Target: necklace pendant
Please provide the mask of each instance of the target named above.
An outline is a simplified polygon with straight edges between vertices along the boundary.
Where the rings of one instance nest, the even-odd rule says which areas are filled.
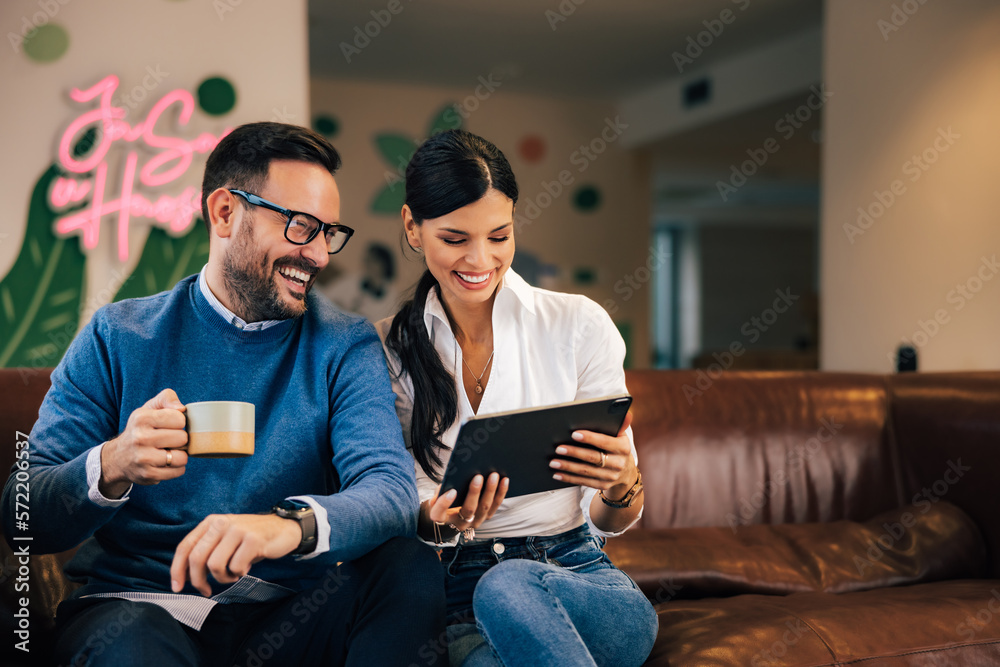
[[[483,390],[482,391],[482,386],[477,381],[476,389],[475,387],[475,391],[477,394],[481,394]]]

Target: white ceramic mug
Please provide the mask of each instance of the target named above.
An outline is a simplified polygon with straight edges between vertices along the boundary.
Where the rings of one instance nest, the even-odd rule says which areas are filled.
[[[208,458],[225,458],[249,456],[254,454],[255,430],[255,406],[251,403],[232,401],[207,401],[186,404],[186,414],[188,437],[187,451],[189,456]]]

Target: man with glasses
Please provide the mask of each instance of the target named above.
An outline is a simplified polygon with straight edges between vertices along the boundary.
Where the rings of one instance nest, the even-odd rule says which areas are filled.
[[[81,332],[57,368],[31,437],[32,510],[46,521],[32,521],[33,553],[59,552],[81,544],[65,572],[85,584],[58,609],[56,657],[60,664],[279,665],[361,664],[386,665],[432,664],[443,628],[444,606],[440,566],[434,551],[413,539],[418,508],[412,460],[405,450],[379,338],[370,322],[341,312],[311,290],[317,275],[354,233],[340,222],[340,198],[334,175],[341,158],[325,139],[306,129],[272,122],[239,126],[220,142],[207,161],[201,205],[210,237],[210,260],[200,273],[181,280],[172,291],[103,307]],[[226,459],[188,458],[184,403],[215,400],[245,401],[255,405],[256,451],[251,457]],[[13,516],[11,488],[4,491],[4,518]]]

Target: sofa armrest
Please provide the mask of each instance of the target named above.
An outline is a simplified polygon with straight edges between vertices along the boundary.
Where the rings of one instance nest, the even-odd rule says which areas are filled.
[[[996,513],[997,473],[1000,468],[1000,372],[917,373],[892,376],[890,380],[890,425],[901,461],[907,502],[935,504],[945,500],[958,506],[970,515],[982,532],[991,557],[990,577],[1000,577],[1000,514]]]

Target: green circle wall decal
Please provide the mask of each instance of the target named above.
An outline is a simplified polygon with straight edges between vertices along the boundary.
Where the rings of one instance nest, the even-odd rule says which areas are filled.
[[[602,197],[600,192],[595,186],[587,185],[581,187],[575,192],[573,201],[575,206],[581,211],[588,212],[596,210],[600,205]]]
[[[23,47],[26,55],[34,61],[42,63],[54,62],[60,58],[66,53],[69,43],[69,37],[64,28],[57,24],[49,23],[39,27],[28,33],[23,42]]]
[[[339,123],[337,119],[331,115],[327,114],[319,114],[313,120],[313,129],[328,138],[333,138],[339,131]]]
[[[203,81],[198,87],[197,92],[198,102],[201,109],[211,115],[222,115],[227,113],[235,107],[236,101],[236,90],[230,81],[222,77],[211,77]]]

